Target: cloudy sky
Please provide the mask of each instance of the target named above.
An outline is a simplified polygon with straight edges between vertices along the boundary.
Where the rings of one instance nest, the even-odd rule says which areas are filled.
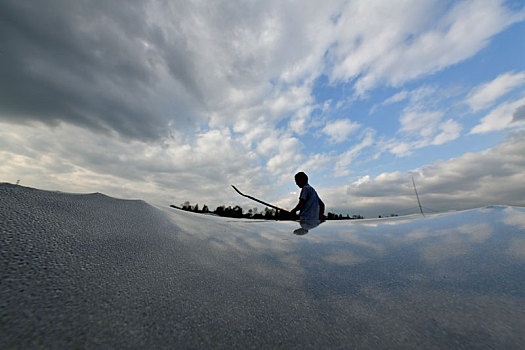
[[[410,177],[414,176],[424,207],[430,211],[471,208],[492,204],[525,205],[525,4],[520,0],[436,0],[210,1],[142,0],[126,1],[48,0],[36,1],[5,0],[0,3],[0,180],[44,189],[74,192],[99,192],[122,198],[141,198],[160,205],[179,204],[188,201],[213,208],[220,204],[254,206],[231,190],[230,183],[249,194],[291,209],[297,200],[298,190],[292,178],[296,171],[305,171],[330,211],[369,216],[412,213],[418,211]]]

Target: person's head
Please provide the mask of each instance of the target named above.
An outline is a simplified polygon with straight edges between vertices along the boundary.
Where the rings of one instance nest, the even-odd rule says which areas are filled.
[[[301,188],[308,183],[308,176],[303,172],[298,172],[295,176],[295,181],[298,187],[299,186]]]

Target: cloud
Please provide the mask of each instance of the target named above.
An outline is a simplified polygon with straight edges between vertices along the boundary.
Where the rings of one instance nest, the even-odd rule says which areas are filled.
[[[438,128],[439,128],[440,132],[439,134],[435,136],[431,144],[434,145],[440,145],[459,138],[462,128],[462,126],[457,122],[451,119],[449,119],[444,122],[440,124]]]
[[[275,2],[208,4],[192,1],[174,3],[169,1],[132,1],[125,4],[109,1],[93,6],[80,2],[43,0],[36,5],[12,1],[1,2],[0,11],[7,20],[0,22],[0,37],[3,53],[0,57],[0,118],[20,123],[37,120],[52,126],[65,122],[110,134],[113,130],[125,137],[143,140],[159,139],[166,136],[172,128],[180,130],[208,123],[214,128],[241,120],[250,121],[262,117],[276,122],[311,103],[311,83],[323,68],[323,54],[331,41],[331,17],[337,2],[328,2],[329,6],[320,8],[314,4],[302,4],[301,8]]]
[[[446,94],[444,91],[440,90],[433,86],[423,85],[423,86],[410,90],[403,90],[393,95],[385,100],[382,104],[385,105],[400,102],[407,100],[410,105],[417,105],[419,101],[419,103],[424,103],[424,105],[428,106],[432,105],[432,101],[440,100],[444,98]]]
[[[214,3],[157,1],[105,2],[94,7],[80,2],[42,0],[37,5],[16,1],[5,1],[0,4],[0,12],[10,20],[0,21],[0,38],[4,54],[0,55],[0,119],[15,122],[41,121],[51,126],[66,122],[110,134],[114,131],[127,138],[150,140],[165,137],[174,128],[179,130],[206,125],[215,128],[243,121],[253,126],[260,117],[275,124],[294,115],[290,128],[300,135],[315,104],[311,93],[315,79],[326,73],[334,80],[355,81],[355,88],[360,94],[379,84],[398,85],[404,81],[439,70],[473,55],[486,45],[492,36],[523,17],[522,13],[511,13],[501,1],[462,1],[449,9],[438,2],[405,1],[401,4],[330,0],[320,6],[315,2],[305,2],[298,6],[277,1]]]
[[[499,98],[503,96],[512,90],[524,84],[525,84],[525,72],[513,73],[515,72],[508,72],[498,76],[498,77],[491,81],[483,84],[472,89],[468,96],[466,97],[465,102],[475,112],[489,107]]]
[[[7,179],[21,179],[27,185],[73,191],[100,191],[123,198],[138,197],[174,203],[212,199],[207,205],[223,204],[230,200],[229,183],[234,183],[253,195],[263,193],[268,200],[280,198],[274,189],[302,166],[322,174],[333,168],[336,177],[349,175],[358,158],[373,150],[403,156],[418,148],[450,142],[460,136],[462,127],[452,110],[444,108],[440,89],[426,85],[416,90],[401,86],[405,82],[436,72],[475,55],[492,37],[523,17],[523,10],[514,11],[503,1],[471,0],[449,3],[411,0],[400,3],[333,0],[292,3],[273,0],[216,2],[152,0],[106,1],[95,6],[80,1],[42,0],[35,4],[11,0],[0,2],[0,40],[2,44],[0,51],[0,173]],[[398,133],[389,139],[363,124],[375,121],[332,120],[333,110],[346,108],[357,96],[338,96],[340,82],[361,96],[380,86],[400,86],[401,91],[384,101],[383,105],[403,101],[408,103],[400,114]],[[498,129],[504,113],[504,128],[522,125],[524,104],[507,103],[505,111],[484,120],[471,132]],[[332,149],[319,154],[311,140],[321,132],[330,140]],[[337,93],[327,97],[323,88]]]
[[[297,134],[300,135],[307,133],[309,126],[308,124],[312,110],[314,109],[313,106],[307,106],[298,110],[291,119],[289,125],[290,123],[290,129]]]
[[[400,127],[398,133],[400,137],[391,139],[381,143],[380,147],[383,151],[387,151],[400,157],[408,156],[418,149],[433,145],[441,145],[459,138],[463,127],[456,121],[452,119],[447,119],[443,121],[444,111],[425,111],[424,103],[420,103],[419,99],[415,99],[418,103],[408,105],[404,110],[400,117]]]
[[[522,185],[525,181],[525,133],[521,131],[510,135],[508,139],[495,147],[479,153],[468,153],[462,156],[445,161],[434,162],[408,173],[398,171],[383,173],[375,177],[363,176],[352,184],[329,190],[319,189],[319,191],[329,193],[325,201],[330,208],[352,208],[352,212],[367,215],[386,215],[390,213],[405,214],[418,212],[417,205],[410,178],[413,173],[423,206],[429,210],[440,211],[467,209],[497,204],[504,205],[525,206],[525,189]],[[346,192],[346,197],[340,194]]]
[[[317,173],[325,173],[326,167],[332,164],[334,156],[322,153],[317,154],[311,154],[306,157],[304,162],[295,170],[300,171],[307,169],[308,174]],[[293,172],[296,173],[296,171]]]
[[[89,130],[67,124],[55,127],[24,125],[8,125],[0,122],[0,170],[5,180],[22,180],[22,185],[73,192],[100,192],[122,198],[139,198],[164,205],[182,203],[187,200],[215,206],[220,204],[233,203],[235,194],[229,192],[229,184],[236,184],[247,191],[262,190],[270,193],[274,186],[268,186],[269,176],[264,167],[264,160],[238,142],[228,129],[214,129],[199,133],[191,137],[179,134],[160,142],[130,141],[114,135],[98,134]]]
[[[426,112],[415,110],[409,109],[404,112],[400,118],[401,127],[400,128],[400,132],[403,132],[417,134],[422,137],[429,137],[434,133],[436,128],[438,124],[441,120],[443,116],[443,112],[439,111]]]
[[[513,114],[512,123],[516,123],[521,122],[525,120],[525,105],[518,107]]]
[[[384,105],[389,104],[400,102],[407,99],[409,97],[409,93],[407,90],[403,90],[393,95],[387,99],[383,102]]]
[[[329,137],[330,142],[334,143],[338,143],[343,142],[347,140],[349,135],[356,131],[360,127],[359,123],[351,121],[350,119],[338,119],[327,122],[325,126],[321,131]]]
[[[0,22],[1,42],[6,53],[0,56],[0,69],[3,77],[0,87],[0,117],[13,121],[36,120],[56,125],[61,120],[110,133],[111,129],[130,137],[148,139],[162,133],[162,128],[166,125],[169,106],[172,101],[180,105],[180,110],[185,112],[185,119],[196,116],[187,109],[191,99],[185,87],[179,83],[166,81],[163,77],[166,71],[158,51],[144,43],[162,41],[162,34],[154,27],[149,27],[141,17],[146,10],[143,2],[137,1],[121,7],[109,2],[95,6],[83,6],[77,2],[64,1],[60,5],[42,2],[36,5],[7,1],[0,4],[0,11],[11,20]],[[170,88],[174,96],[166,96],[164,88]],[[178,122],[185,123],[182,117]]]
[[[505,8],[503,1],[479,0],[469,0],[456,3],[448,10],[444,3],[436,2],[408,1],[401,3],[377,3],[364,6],[362,2],[349,2],[338,23],[338,45],[333,47],[330,52],[334,67],[330,74],[333,81],[347,81],[356,79],[354,87],[359,96],[374,87],[384,84],[398,86],[407,81],[439,70],[467,59],[478,52],[487,45],[491,37],[524,17],[523,13],[516,14]],[[438,20],[429,20],[429,14]]]
[[[14,182],[20,178],[23,185],[74,192],[100,192],[123,198],[139,198],[163,205],[182,203],[187,200],[212,207],[222,204],[245,204],[249,206],[254,203],[240,203],[234,193],[229,191],[229,185],[234,184],[246,192],[276,202],[279,197],[275,192],[274,174],[265,167],[265,160],[279,154],[278,147],[294,149],[295,141],[287,135],[276,135],[267,150],[269,158],[261,156],[247,148],[227,129],[216,129],[202,132],[194,137],[177,135],[161,144],[138,141],[130,142],[121,138],[102,135],[77,127],[64,125],[55,128],[25,125],[14,126],[1,123],[0,128],[0,171],[5,179]],[[451,160],[431,163],[413,171],[423,206],[436,211],[471,208],[494,204],[525,206],[523,184],[525,179],[525,135],[521,130],[497,146],[479,153],[469,153]],[[410,173],[395,171],[376,176],[364,175],[353,183],[342,187],[316,187],[331,211],[369,216],[386,215],[391,213],[404,214],[418,211],[410,180]],[[324,155],[312,155],[307,162],[296,168],[310,169],[308,161],[318,165],[320,171],[333,162],[338,162],[339,171],[348,174],[350,166],[358,153],[373,144],[373,133],[364,134],[361,142],[339,156],[331,158]],[[297,195],[292,195],[281,203],[293,204]],[[289,141],[280,145],[282,138]],[[297,153],[289,152],[292,157]]]
[[[348,168],[354,160],[354,159],[358,157],[364,149],[369,147],[374,144],[375,131],[371,129],[367,129],[362,133],[360,142],[356,144],[341,154],[335,157],[334,176],[338,177],[347,175],[351,172]]]
[[[464,98],[461,90],[454,87],[442,88],[425,84],[417,88],[409,90],[402,90],[383,101],[382,105],[390,104],[394,101],[406,101],[399,117],[399,128],[394,137],[383,137],[378,140],[377,144],[379,151],[378,156],[387,151],[399,157],[406,157],[413,154],[417,150],[430,146],[438,146],[459,139],[462,133],[463,127],[458,119],[457,98]]]
[[[278,151],[270,158],[266,164],[267,168],[273,176],[284,175],[291,173],[296,166],[301,161],[303,157],[300,151],[301,146],[298,140],[293,137],[289,137],[285,136],[285,137],[279,139],[278,144]]]
[[[471,129],[470,134],[477,134],[506,129],[513,126],[519,126],[523,125],[523,121],[520,117],[525,106],[525,98],[521,98],[521,99],[509,102],[504,102],[489,112],[486,116],[480,120],[482,121]]]

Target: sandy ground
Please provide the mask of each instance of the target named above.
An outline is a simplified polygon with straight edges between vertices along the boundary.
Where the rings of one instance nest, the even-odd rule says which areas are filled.
[[[142,201],[119,200],[99,194],[79,195],[45,191],[0,183],[0,273],[0,348],[52,347],[57,348],[276,348],[525,348],[525,239],[525,211],[521,208],[498,207],[426,219],[357,223],[325,223],[300,238],[292,233],[299,227],[297,223],[254,222],[213,217],[154,207]]]

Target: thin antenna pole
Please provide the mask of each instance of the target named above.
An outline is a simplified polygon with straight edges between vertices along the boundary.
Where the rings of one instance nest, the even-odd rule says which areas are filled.
[[[424,216],[424,215],[420,201],[416,187],[415,183],[414,178],[415,177],[411,176],[412,182],[416,196],[419,208],[422,215]]]

